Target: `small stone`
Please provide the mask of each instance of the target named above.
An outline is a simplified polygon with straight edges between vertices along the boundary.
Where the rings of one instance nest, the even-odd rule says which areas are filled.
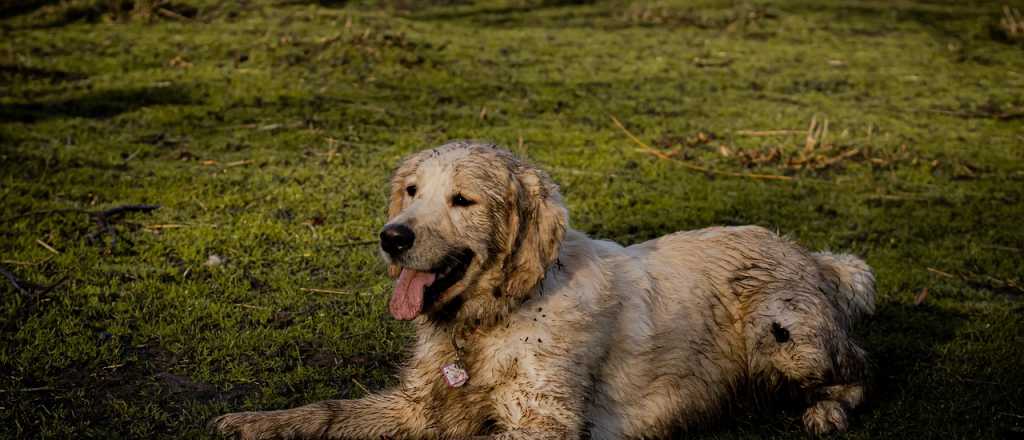
[[[214,267],[219,266],[225,263],[226,259],[224,257],[214,254],[210,254],[207,260],[203,265],[209,267]]]

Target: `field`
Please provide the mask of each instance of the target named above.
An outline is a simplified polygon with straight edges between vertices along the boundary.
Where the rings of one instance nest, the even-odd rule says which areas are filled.
[[[492,139],[549,170],[564,191],[573,227],[594,236],[630,244],[677,230],[717,225],[758,224],[783,232],[812,248],[848,251],[864,256],[877,271],[880,303],[876,315],[857,330],[873,358],[875,390],[870,405],[855,417],[848,438],[1023,438],[1024,425],[1024,26],[1002,2],[797,0],[781,2],[705,0],[651,3],[538,1],[491,3],[385,1],[370,3],[284,1],[183,2],[68,0],[0,3],[0,387],[0,438],[204,438],[206,419],[231,410],[284,408],[329,398],[355,398],[392,383],[412,329],[386,315],[391,283],[376,253],[375,237],[383,223],[387,176],[403,155],[456,138]],[[692,434],[698,438],[805,438],[795,408],[766,404],[740,410]]]

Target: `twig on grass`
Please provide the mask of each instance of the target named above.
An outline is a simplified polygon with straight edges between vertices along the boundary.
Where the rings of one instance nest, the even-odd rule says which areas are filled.
[[[15,289],[25,296],[44,296],[65,282],[69,277],[68,275],[64,275],[50,286],[44,286],[32,285],[27,288],[21,285],[22,282],[12,273],[0,266],[0,274],[2,274]]]
[[[331,289],[315,288],[300,288],[301,291],[310,292],[320,293],[339,294],[347,295],[353,293],[344,291]]]
[[[0,268],[0,274],[2,274],[16,290],[20,292],[22,295],[27,296],[29,295],[28,291],[23,288],[20,284],[19,281],[12,273],[1,267]]]
[[[50,252],[54,254],[59,255],[60,253],[59,251],[50,245],[40,239],[36,239],[35,242]]]
[[[22,218],[43,215],[70,213],[81,213],[96,217],[100,217],[109,218],[129,212],[149,212],[153,210],[159,209],[160,205],[150,205],[140,204],[138,205],[123,205],[100,211],[95,211],[78,208],[65,208],[31,211],[4,218],[0,223],[5,223]]]
[[[999,245],[981,245],[982,248],[1001,250],[1015,252],[1022,252],[1022,250],[1023,249],[1014,247]]]
[[[182,21],[191,21],[191,18],[188,17],[166,8],[161,7],[156,9],[156,13],[164,17]]]
[[[369,245],[376,244],[380,242],[377,240],[366,240],[364,241],[357,241],[338,244],[333,246],[343,248],[347,247],[351,247]]]
[[[934,268],[928,267],[927,266],[927,271],[931,272],[944,277],[951,278],[958,278],[954,275]]]
[[[69,275],[64,275],[59,279],[55,282],[49,286],[43,288],[35,294],[39,296],[44,296],[56,288],[64,283],[69,277]]]
[[[781,136],[806,133],[806,130],[740,130],[735,132],[735,134],[743,136],[759,137],[776,136]]]
[[[827,118],[824,119],[823,123],[819,123],[816,118],[816,116],[812,116],[812,119],[806,132],[804,151],[806,153],[813,151],[817,146],[825,145],[825,141],[828,135],[829,126],[829,122]]]
[[[156,230],[170,229],[174,229],[187,227],[189,225],[179,224],[144,224],[143,227],[144,229],[158,231]]]
[[[672,156],[654,148],[643,142],[632,133],[613,115],[609,115],[615,125],[635,143],[641,147],[639,151],[647,153],[664,160],[669,160],[685,168],[710,174],[734,177],[741,177],[754,179],[771,180],[794,180],[794,178],[789,176],[767,174],[741,173],[718,170],[702,166],[690,164],[676,159]]]
[[[10,393],[31,392],[48,391],[55,390],[55,387],[45,386],[37,387],[15,389],[0,389],[0,393]]]
[[[135,204],[133,205],[123,205],[97,212],[90,212],[90,215],[107,219],[130,212],[143,212],[147,213],[160,208],[160,205]]]
[[[968,383],[972,383],[990,385],[995,385],[999,386],[1010,387],[1014,385],[1010,384],[999,382],[983,380],[969,378],[965,378],[960,376],[956,376],[957,379],[963,382]]]
[[[94,220],[99,228],[101,233],[105,233],[111,237],[110,247],[114,248],[117,243],[118,235],[116,231],[110,223],[114,218],[130,212],[142,212],[147,213],[160,208],[159,205],[148,205],[140,204],[138,205],[124,205],[97,212],[90,212],[89,214]],[[93,238],[98,234],[94,234],[89,238]]]
[[[27,267],[36,266],[47,262],[54,257],[47,257],[40,260],[34,262],[32,261],[5,260],[0,260],[0,263],[12,265],[17,266],[23,266]]]
[[[980,274],[967,271],[960,271],[956,274],[950,273],[933,268],[927,267],[928,271],[943,277],[957,279],[970,285],[982,287],[988,289],[1002,289],[1012,291],[1016,294],[1024,293],[1024,286],[1021,286],[1017,280],[1013,279],[1003,279],[985,274]]]
[[[356,384],[364,393],[368,395],[372,394],[369,389],[354,378],[352,378],[352,382]]]
[[[140,149],[136,149],[135,151],[125,158],[124,158],[122,162],[126,163],[130,161],[136,157],[141,151],[141,147]]]
[[[40,210],[27,212],[7,217],[0,221],[0,223],[5,223],[22,218],[40,215],[44,215],[68,213],[88,213],[89,211],[78,208],[64,208],[60,209]]]
[[[96,211],[77,208],[64,208],[60,209],[32,211],[5,218],[0,223],[6,223],[17,219],[34,216],[69,213],[81,213],[90,216],[95,222],[99,230],[91,234],[87,237],[90,241],[94,241],[97,236],[106,234],[111,237],[110,245],[112,249],[117,243],[118,235],[111,223],[117,218],[131,212],[139,212],[148,213],[161,207],[158,205],[136,204],[122,205],[104,210]],[[37,239],[39,244],[55,254],[59,254],[59,252],[51,246]]]

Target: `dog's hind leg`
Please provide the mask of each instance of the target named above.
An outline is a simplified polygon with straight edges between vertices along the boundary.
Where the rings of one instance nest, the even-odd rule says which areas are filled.
[[[848,414],[864,401],[867,370],[866,353],[859,347],[843,332],[831,334],[830,341],[823,341],[817,346],[827,354],[827,361],[818,366],[819,370],[810,375],[811,380],[806,376],[793,378],[800,386],[809,405],[801,418],[808,433],[819,435],[837,431],[845,431],[848,426]],[[792,375],[794,371],[786,373]]]
[[[867,370],[866,353],[848,336],[847,329],[839,317],[840,312],[821,294],[790,285],[794,288],[759,298],[746,322],[746,334],[749,345],[751,373],[770,382],[796,384],[810,404],[803,416],[804,427],[812,434],[823,434],[835,431],[844,431],[848,426],[848,412],[862,403]]]
[[[865,390],[863,384],[856,384],[831,385],[819,387],[811,396],[817,398],[803,414],[803,422],[808,432],[819,435],[835,431],[845,431],[848,425],[847,414],[863,402]]]

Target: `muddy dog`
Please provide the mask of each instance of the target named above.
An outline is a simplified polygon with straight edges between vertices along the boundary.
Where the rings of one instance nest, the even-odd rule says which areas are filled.
[[[489,144],[457,141],[412,155],[395,172],[390,187],[389,221],[380,233],[380,250],[396,280],[389,308],[394,318],[413,321],[416,331],[413,351],[395,388],[359,399],[325,401],[287,410],[226,414],[210,422],[216,431],[246,439],[282,438],[379,439],[629,439],[658,438],[718,414],[744,384],[757,383],[769,390],[789,383],[807,398],[803,421],[808,431],[816,434],[846,430],[849,411],[863,402],[866,368],[865,353],[849,336],[853,323],[874,310],[874,276],[865,262],[851,255],[812,252],[759,226],[718,227],[672,234],[628,247],[591,238],[568,227],[568,215],[557,187],[546,173]]]

